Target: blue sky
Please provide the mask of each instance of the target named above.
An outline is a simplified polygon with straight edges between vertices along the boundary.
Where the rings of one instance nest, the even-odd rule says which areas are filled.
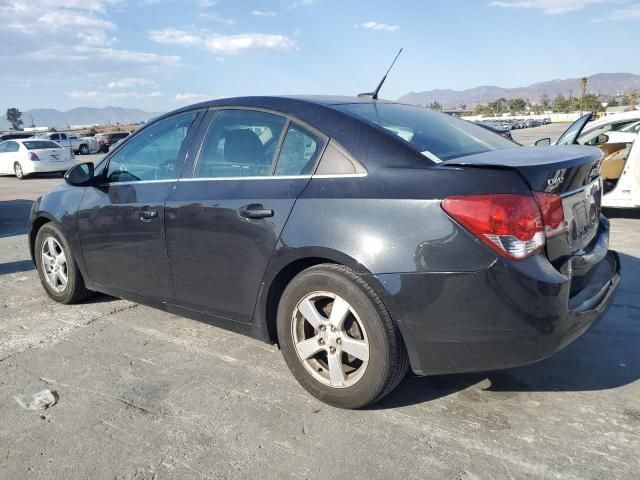
[[[372,90],[400,46],[406,49],[381,92],[384,98],[395,98],[407,92],[442,88],[463,89],[480,85],[521,86],[550,79],[576,77],[601,72],[640,72],[639,42],[640,0],[397,0],[391,1],[323,0],[0,0],[0,109],[15,106],[23,110],[38,107],[68,109],[80,106],[122,106],[162,112],[206,98],[256,94],[351,94]]]

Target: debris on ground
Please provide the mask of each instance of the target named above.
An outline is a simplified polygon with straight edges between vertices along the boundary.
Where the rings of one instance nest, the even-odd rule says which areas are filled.
[[[58,393],[54,391],[48,390],[43,390],[30,396],[22,395],[18,395],[14,397],[18,404],[23,408],[29,410],[43,410],[52,406],[58,401]]]

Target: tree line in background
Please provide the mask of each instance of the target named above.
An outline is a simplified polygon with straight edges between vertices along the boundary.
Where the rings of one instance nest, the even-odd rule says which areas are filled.
[[[605,107],[601,104],[606,103],[607,107],[626,106],[635,106],[638,102],[639,92],[632,91],[623,97],[611,99],[605,102],[598,96],[594,94],[588,94],[578,97],[572,97],[568,98],[560,94],[552,101],[546,94],[542,96],[539,102],[533,103],[527,99],[521,98],[516,98],[510,99],[500,98],[491,103],[477,105],[474,110],[474,114],[488,116],[500,115],[504,113],[520,113],[526,111],[531,111],[537,114],[540,114],[546,111],[551,111],[561,113],[567,113],[575,111],[587,111],[600,112],[605,111]]]

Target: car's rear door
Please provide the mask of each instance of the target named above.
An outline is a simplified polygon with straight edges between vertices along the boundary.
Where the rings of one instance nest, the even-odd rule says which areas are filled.
[[[310,180],[316,162],[327,140],[312,129],[291,122],[284,116],[269,112],[244,109],[223,109],[211,112],[200,128],[201,148],[190,172],[181,178],[166,202],[166,227],[167,245],[175,287],[175,301],[181,306],[225,319],[249,323],[267,264],[286,221],[296,200]]]
[[[150,298],[165,300],[172,297],[173,291],[164,235],[164,202],[180,175],[199,120],[202,114],[195,111],[180,113],[151,124],[119,148],[107,159],[108,163],[97,186],[88,188],[79,207],[78,218],[78,229],[84,259],[91,281],[101,286]]]

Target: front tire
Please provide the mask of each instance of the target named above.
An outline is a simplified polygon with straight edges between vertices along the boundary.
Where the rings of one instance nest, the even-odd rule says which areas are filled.
[[[89,153],[89,149],[87,145],[81,145],[79,150],[79,154],[82,155],[88,155]]]
[[[26,176],[23,171],[21,164],[19,162],[15,162],[14,165],[14,173],[17,179],[22,180],[26,177]]]
[[[286,288],[280,300],[277,317],[277,327],[279,343],[286,362],[293,375],[306,390],[320,400],[336,407],[352,409],[363,407],[377,401],[394,389],[404,376],[408,368],[408,356],[398,329],[382,301],[369,285],[353,271],[344,266],[327,264],[312,267],[298,274]]]
[[[66,240],[59,228],[54,223],[48,223],[41,227],[36,236],[34,253],[36,261],[36,265],[41,282],[47,294],[54,300],[60,303],[67,304],[77,303],[87,298],[91,294],[86,288],[81,274]]]

